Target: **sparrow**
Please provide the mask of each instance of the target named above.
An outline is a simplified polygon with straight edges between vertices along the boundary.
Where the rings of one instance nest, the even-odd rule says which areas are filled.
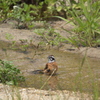
[[[57,70],[58,70],[58,66],[53,55],[51,55],[46,58],[48,58],[48,62],[45,66],[45,67],[42,72],[45,74],[49,75],[53,75],[56,74]]]

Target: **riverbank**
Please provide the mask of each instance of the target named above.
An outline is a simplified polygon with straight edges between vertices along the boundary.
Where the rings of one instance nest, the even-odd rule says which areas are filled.
[[[21,88],[13,87],[1,84],[0,85],[0,100],[93,100],[92,97],[93,96],[88,94],[77,92],[72,92],[64,90],[65,91],[58,91],[60,90],[52,91],[40,90],[32,88]]]

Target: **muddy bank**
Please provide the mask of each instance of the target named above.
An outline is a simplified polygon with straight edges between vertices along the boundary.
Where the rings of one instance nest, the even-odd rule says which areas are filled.
[[[77,53],[84,56],[86,55],[87,57],[96,58],[100,59],[100,47],[95,48],[91,47],[83,47],[77,48],[68,44],[65,44],[64,47],[60,48],[60,50],[66,52]]]
[[[28,44],[26,43],[30,44],[30,40],[32,44],[36,46],[38,46],[38,43],[41,41],[43,41],[41,37],[35,33],[34,34],[34,30],[30,30],[22,29],[21,30],[12,28],[14,26],[10,23],[12,22],[8,22],[8,23],[1,24],[0,27],[0,40],[7,41],[5,42],[10,42],[15,41],[20,44],[22,40],[27,41],[24,43]],[[87,56],[95,58],[100,58],[100,47],[96,48],[92,48],[88,47],[90,48],[84,47],[80,47],[79,49],[69,44],[63,44],[62,47],[59,48],[59,50],[61,50],[65,52],[69,52],[82,54],[83,56],[87,51]],[[64,28],[68,30],[72,29],[73,27],[73,26],[69,24],[65,25],[67,24],[63,21],[57,21],[52,23],[52,27],[56,29],[57,31],[58,32],[63,36],[67,38],[70,34],[67,32],[61,29]],[[43,25],[40,25],[41,28]],[[10,36],[12,37],[9,37]]]

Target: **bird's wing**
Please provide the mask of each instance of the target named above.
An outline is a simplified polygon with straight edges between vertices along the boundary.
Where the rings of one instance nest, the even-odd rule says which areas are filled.
[[[44,70],[48,69],[48,63],[47,63],[44,69]]]

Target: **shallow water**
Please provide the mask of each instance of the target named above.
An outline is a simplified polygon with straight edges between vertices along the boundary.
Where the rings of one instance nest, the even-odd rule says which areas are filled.
[[[23,74],[26,78],[26,82],[20,84],[20,87],[34,87],[38,89],[55,90],[65,90],[78,91],[89,92],[93,92],[94,88],[97,84],[100,86],[100,59],[86,58],[84,65],[81,67],[81,64],[83,60],[83,56],[76,54],[65,52],[60,51],[56,50],[38,50],[33,47],[31,47],[27,48],[27,51],[23,51],[21,48],[17,47],[17,50],[12,50],[8,48],[11,47],[11,44],[3,43],[5,42],[0,41],[0,59],[12,60],[13,61],[15,65],[17,65],[20,70],[21,70]],[[43,74],[36,74],[32,73],[32,71],[42,69],[44,68],[46,63],[47,63],[47,56],[51,54],[55,56],[59,69],[58,70],[57,75],[51,77]],[[47,79],[50,78],[49,80]],[[81,68],[81,70],[79,69]]]

